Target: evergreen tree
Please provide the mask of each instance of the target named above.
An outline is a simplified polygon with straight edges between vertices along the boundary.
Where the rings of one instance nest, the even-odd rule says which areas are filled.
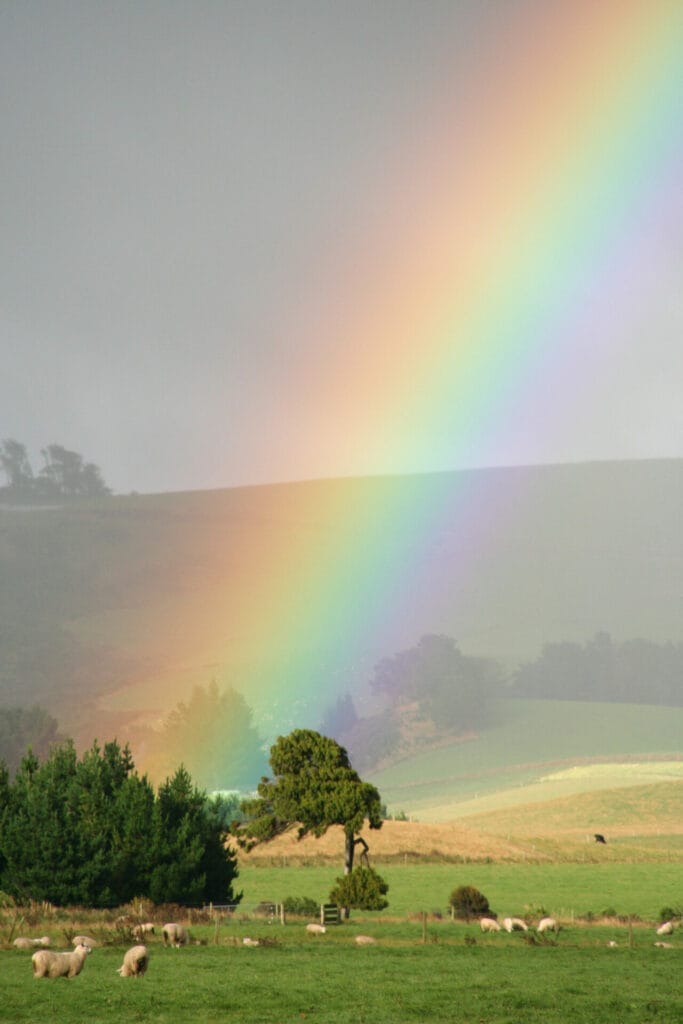
[[[156,902],[194,903],[206,900],[233,902],[232,882],[238,876],[234,852],[224,846],[225,830],[217,811],[182,766],[159,790],[157,799],[146,777],[138,778],[129,750],[108,742],[102,751],[96,743],[79,761],[71,740],[56,748],[42,765],[31,751],[23,758],[12,784],[6,766],[0,762],[0,888],[21,900],[40,899],[63,905],[109,906],[126,902],[135,896],[149,896]]]
[[[274,776],[271,780],[264,777],[258,787],[258,798],[242,804],[246,819],[245,824],[237,827],[237,834],[246,846],[270,840],[296,826],[299,839],[310,833],[320,838],[331,825],[341,825],[344,831],[344,870],[348,875],[353,867],[355,847],[359,843],[367,848],[365,841],[358,836],[366,820],[372,830],[382,826],[381,797],[373,785],[363,782],[351,765],[346,750],[335,741],[312,730],[295,730],[287,736],[280,737],[271,748],[270,761]]]

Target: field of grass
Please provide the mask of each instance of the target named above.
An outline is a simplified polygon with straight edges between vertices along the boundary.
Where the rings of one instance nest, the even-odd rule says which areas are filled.
[[[1,949],[2,994],[0,1020],[20,1024],[87,1020],[89,1024],[190,1024],[290,1024],[303,1021],[325,1024],[387,1024],[457,1022],[464,1024],[578,1024],[681,1024],[683,1003],[679,981],[681,949],[655,950],[650,935],[634,931],[631,947],[626,928],[562,930],[555,944],[528,946],[520,934],[484,937],[475,925],[431,921],[424,932],[421,922],[363,926],[363,931],[377,938],[376,946],[357,948],[352,937],[360,931],[351,921],[316,939],[305,934],[303,922],[272,926],[237,921],[222,928],[216,945],[212,928],[204,928],[207,945],[165,950],[157,938],[150,943],[150,967],[143,979],[122,979],[116,974],[125,946],[98,948],[91,953],[80,976],[71,980],[33,980],[29,954]],[[241,944],[244,936],[267,938],[273,945],[250,949]],[[618,948],[606,946],[614,936]]]
[[[567,701],[502,700],[497,703],[497,722],[474,739],[447,745],[408,758],[370,776],[393,814],[401,810],[422,821],[445,821],[497,807],[550,799],[581,792],[670,778],[680,778],[683,728],[683,708]],[[609,770],[604,767],[605,761],[613,766]]]
[[[389,906],[386,911],[360,915],[365,919],[392,918],[422,911],[447,913],[449,893],[458,885],[473,885],[486,895],[492,909],[502,917],[523,915],[527,908],[541,908],[558,917],[569,920],[591,914],[599,917],[605,909],[614,909],[620,916],[636,915],[644,921],[656,921],[662,907],[683,905],[681,858],[672,863],[602,864],[559,864],[555,863],[515,864],[380,864],[376,868],[389,884]],[[261,901],[282,902],[286,897],[305,896],[325,903],[336,878],[342,874],[341,860],[338,866],[282,867],[242,867],[238,883],[244,894],[244,907],[252,907]]]

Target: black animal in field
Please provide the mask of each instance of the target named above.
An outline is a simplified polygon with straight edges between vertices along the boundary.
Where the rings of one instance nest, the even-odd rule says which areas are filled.
[[[606,844],[606,838],[601,834],[598,833],[594,834],[594,840],[598,843]]]

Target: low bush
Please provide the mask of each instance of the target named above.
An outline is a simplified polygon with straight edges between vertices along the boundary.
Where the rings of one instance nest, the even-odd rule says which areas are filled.
[[[296,916],[309,917],[316,916],[319,912],[319,904],[312,898],[303,896],[297,897],[291,896],[283,899],[283,908],[286,913]]]
[[[456,917],[467,920],[484,915],[492,915],[488,899],[477,888],[467,885],[461,885],[453,890],[449,899],[449,905],[453,910]]]

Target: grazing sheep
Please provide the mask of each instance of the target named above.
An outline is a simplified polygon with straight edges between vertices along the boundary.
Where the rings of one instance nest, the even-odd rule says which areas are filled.
[[[538,933],[543,933],[547,931],[551,931],[555,933],[559,932],[559,926],[557,920],[552,917],[544,917],[539,922],[537,929]]]
[[[34,953],[32,957],[33,973],[35,978],[56,978],[60,977],[73,978],[81,972],[86,957],[90,952],[90,947],[84,944],[79,944],[72,952],[54,952],[42,949]]]
[[[654,943],[655,947],[659,948],[663,948],[670,949],[674,947],[671,943],[663,941],[658,941]]]
[[[315,923],[310,923],[306,925],[306,931],[310,934],[316,934],[314,935],[325,934],[326,930],[325,926]]]
[[[528,931],[528,928],[526,924],[522,919],[515,917],[514,918],[506,917],[503,922],[506,931],[510,933],[515,930]]]
[[[74,947],[80,945],[85,945],[91,948],[97,947],[98,943],[94,938],[84,935],[77,935],[72,938],[72,943]]]
[[[146,972],[149,961],[149,955],[146,945],[136,945],[127,950],[124,956],[122,965],[117,970],[121,977],[141,977]]]
[[[168,923],[163,926],[162,933],[165,946],[170,945],[176,948],[186,945],[189,941],[189,935],[187,931],[183,926],[176,923]]]
[[[40,938],[31,938],[20,936],[14,940],[13,944],[15,948],[23,950],[33,949],[38,946],[39,947],[46,948],[50,946],[51,940],[49,936],[44,936]]]
[[[619,945],[618,944],[615,940],[612,940],[608,941],[607,946],[610,948],[615,948]]]
[[[376,939],[371,936],[361,934],[356,936],[354,940],[357,945],[362,946],[372,945],[376,944]]]
[[[132,933],[133,937],[142,940],[146,935],[155,934],[155,925],[151,922],[136,924],[132,929]]]
[[[659,926],[656,930],[656,935],[668,935],[673,934],[674,929],[674,925],[672,921],[667,921]]]
[[[596,843],[605,844],[606,844],[607,841],[603,834],[594,834],[594,839]]]
[[[500,924],[495,919],[487,917],[480,918],[480,927],[482,932],[500,932],[501,928]]]
[[[250,947],[258,947],[260,944],[259,940],[255,940],[248,937],[244,937],[242,941],[243,941],[243,945]]]

